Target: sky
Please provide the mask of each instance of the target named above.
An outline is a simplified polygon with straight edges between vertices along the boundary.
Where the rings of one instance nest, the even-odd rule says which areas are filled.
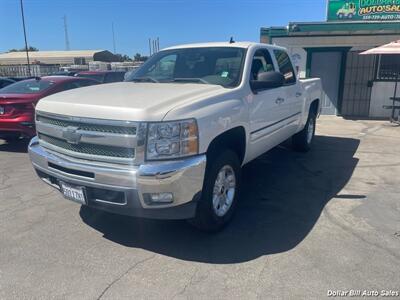
[[[66,50],[65,42],[63,16],[67,15],[68,33],[71,50],[101,49],[113,51],[112,22],[114,25],[116,52],[132,56],[136,53],[149,54],[148,38],[160,38],[160,48],[187,43],[215,41],[228,41],[232,35],[236,41],[260,41],[260,27],[279,26],[287,26],[288,22],[299,21],[324,21],[326,17],[326,0],[138,0],[23,0],[27,33],[28,45],[44,50]],[[24,41],[19,0],[0,0],[0,52],[5,52],[13,48],[24,48]]]

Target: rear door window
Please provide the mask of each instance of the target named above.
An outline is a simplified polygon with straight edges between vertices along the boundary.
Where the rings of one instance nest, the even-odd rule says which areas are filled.
[[[285,51],[281,50],[274,50],[274,54],[278,63],[279,69],[282,74],[285,78],[285,84],[292,84],[296,83],[296,78],[294,69],[292,64],[288,55]]]

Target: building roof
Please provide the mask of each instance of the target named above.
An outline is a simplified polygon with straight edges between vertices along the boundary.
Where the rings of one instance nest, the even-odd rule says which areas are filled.
[[[30,51],[29,53],[29,57],[33,59],[52,57],[83,57],[92,56],[96,53],[106,51],[104,50],[71,50],[69,51]],[[7,58],[22,58],[26,57],[26,52],[8,52],[6,53],[0,53],[0,59]]]
[[[52,64],[52,63],[56,64],[73,62],[74,58],[83,58],[93,60],[94,55],[98,53],[106,53],[109,51],[103,50],[72,50],[68,51],[29,51],[29,58],[31,62],[38,61],[43,63]],[[8,52],[6,53],[0,53],[0,64],[26,64],[26,52]]]
[[[358,34],[360,35],[383,34],[400,34],[400,21],[350,21],[348,22],[340,21],[338,22],[292,22],[286,27],[277,27],[261,28],[261,36],[279,37],[284,36],[298,36],[327,35],[354,35]]]

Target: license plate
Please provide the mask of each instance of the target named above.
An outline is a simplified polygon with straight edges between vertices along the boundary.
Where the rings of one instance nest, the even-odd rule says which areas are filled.
[[[0,107],[0,115],[3,115],[5,112],[5,108],[1,106]]]
[[[85,192],[84,187],[76,186],[68,184],[64,182],[60,182],[60,185],[61,191],[64,197],[80,204],[86,204]]]

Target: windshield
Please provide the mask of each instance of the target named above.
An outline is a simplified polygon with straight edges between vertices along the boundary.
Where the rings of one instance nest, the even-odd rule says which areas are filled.
[[[208,84],[221,85],[225,87],[234,87],[239,85],[243,68],[245,53],[245,49],[241,48],[227,47],[206,47],[204,48],[192,48],[167,50],[159,52],[153,56],[139,69],[128,77],[126,81],[138,81],[168,83],[172,82]]]
[[[46,80],[25,80],[23,81],[17,82],[7,86],[4,88],[0,90],[0,93],[5,94],[34,94],[39,93],[51,87],[54,83],[54,82]]]
[[[100,82],[103,82],[104,78],[104,74],[79,74],[75,76],[80,77],[81,77],[93,79]]]

